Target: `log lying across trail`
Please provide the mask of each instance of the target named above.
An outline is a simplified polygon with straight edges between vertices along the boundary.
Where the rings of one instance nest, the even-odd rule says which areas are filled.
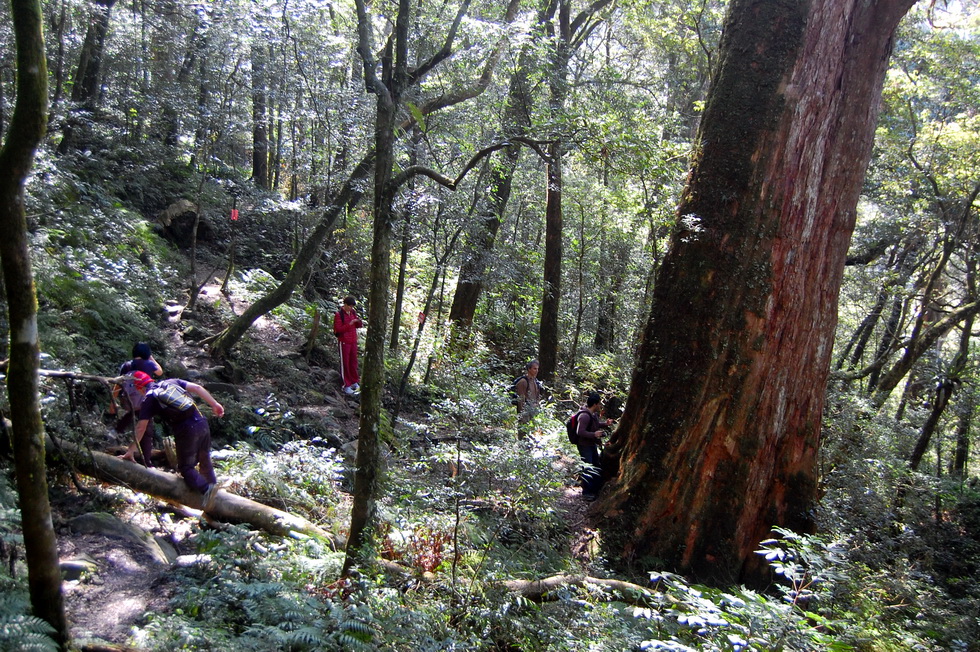
[[[654,598],[653,592],[647,588],[626,581],[593,577],[575,574],[561,574],[538,580],[508,580],[500,583],[509,590],[533,602],[540,603],[559,599],[561,589],[572,587],[585,587],[589,586],[598,587],[616,592],[620,601],[633,605],[648,605]]]
[[[203,496],[189,488],[179,475],[151,468],[146,468],[136,463],[82,447],[72,443],[48,436],[46,445],[48,455],[60,455],[79,472],[105,482],[122,485],[170,503],[176,503],[201,510]],[[208,515],[222,521],[246,523],[275,535],[286,536],[306,535],[320,539],[333,545],[343,547],[344,542],[338,542],[334,536],[306,519],[225,491],[220,491]]]

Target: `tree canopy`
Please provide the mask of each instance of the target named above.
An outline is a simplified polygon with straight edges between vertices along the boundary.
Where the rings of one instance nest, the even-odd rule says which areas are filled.
[[[191,552],[213,551],[220,597],[137,625],[148,648],[190,644],[200,627],[243,649],[355,649],[358,644],[489,649],[582,649],[594,629],[596,647],[763,648],[791,639],[800,649],[881,639],[952,648],[975,636],[975,460],[978,160],[978,3],[819,2],[793,6],[741,1],[467,0],[433,3],[58,0],[41,4],[45,70],[18,59],[17,2],[0,7],[0,136],[35,163],[0,169],[23,220],[25,264],[11,268],[4,248],[2,416],[12,418],[14,452],[0,437],[0,506],[11,506],[6,477],[39,481],[38,458],[45,429],[74,450],[129,443],[105,432],[103,384],[138,340],[151,343],[169,374],[212,385],[230,414],[213,428],[217,465],[241,496],[310,525],[291,542],[270,541],[283,532],[248,523],[217,532],[184,519],[198,500],[158,519]],[[603,452],[606,488],[586,514],[576,483],[580,453],[565,437],[563,421],[593,391],[618,423]],[[47,473],[58,537],[68,535],[62,519],[124,490],[90,482],[91,465],[56,457]],[[332,315],[347,294],[360,304],[362,392],[352,399],[339,392]],[[21,488],[20,513],[0,511],[0,558],[20,548],[57,583],[52,555]],[[540,360],[545,401],[520,431],[507,389],[532,359]],[[36,305],[36,350],[23,351],[25,311]],[[23,85],[26,70],[47,84],[37,98]],[[177,579],[185,589],[204,580],[191,569]],[[35,615],[60,625],[32,594]],[[18,588],[18,573],[0,574],[0,586]],[[414,612],[424,624],[411,632],[400,623]],[[43,419],[17,434],[27,410]],[[736,585],[752,580],[768,591],[756,595]],[[605,596],[634,606],[628,618]],[[183,492],[151,492],[180,503]]]

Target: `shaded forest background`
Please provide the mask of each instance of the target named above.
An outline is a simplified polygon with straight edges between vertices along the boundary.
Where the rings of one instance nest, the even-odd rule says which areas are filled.
[[[386,340],[379,420],[386,478],[380,503],[382,556],[411,569],[407,577],[380,572],[337,583],[343,555],[316,540],[274,540],[242,526],[217,530],[108,485],[79,488],[69,467],[53,463],[51,486],[60,534],[78,511],[114,511],[137,523],[163,511],[155,526],[184,553],[207,552],[209,561],[170,574],[167,604],[112,640],[151,649],[592,649],[910,649],[972,649],[978,637],[976,460],[977,352],[974,344],[980,141],[977,3],[923,4],[908,14],[896,39],[875,144],[845,275],[822,441],[819,533],[762,545],[775,571],[769,593],[692,584],[645,558],[623,567],[604,556],[600,533],[570,519],[577,454],[563,436],[561,421],[589,390],[625,398],[661,259],[676,223],[675,213],[721,33],[724,3],[470,2],[450,55],[441,49],[458,6],[419,6],[408,29],[417,66],[392,120],[392,168],[400,183],[391,199],[385,283],[372,289],[378,261],[372,168],[378,154],[375,92],[366,87],[353,2],[60,2],[43,3],[50,96],[49,130],[26,189],[38,307],[43,368],[109,376],[139,339],[150,342],[169,376],[191,378],[221,391],[230,416],[213,424],[220,471],[236,492],[303,515],[343,538],[350,518],[358,405],[339,396],[331,318],[341,297],[352,293],[368,311],[385,296],[384,324],[368,324]],[[99,383],[45,381],[41,403],[48,433],[101,450],[111,443],[102,412],[109,397]],[[518,444],[506,389],[530,358],[541,358],[549,399],[530,444]],[[12,482],[0,486],[4,587],[24,588]],[[0,23],[0,134],[5,136],[16,94],[13,39],[5,5]],[[23,601],[0,607],[12,637],[35,635]],[[551,593],[517,590],[506,581],[559,576]],[[379,34],[392,32],[381,7],[373,7]]]

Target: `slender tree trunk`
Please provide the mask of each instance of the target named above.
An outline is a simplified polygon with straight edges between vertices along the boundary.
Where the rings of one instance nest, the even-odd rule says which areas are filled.
[[[579,243],[579,250],[576,268],[577,276],[577,286],[576,290],[578,297],[578,301],[572,347],[569,358],[573,361],[577,359],[579,342],[581,332],[581,328],[585,305],[585,298],[586,292],[584,280],[584,271],[586,247],[586,236],[585,213],[584,209],[580,208]]]
[[[380,478],[380,452],[382,397],[385,380],[385,338],[388,315],[390,275],[390,246],[393,217],[392,169],[394,164],[394,130],[404,72],[410,4],[408,0],[399,0],[394,34],[385,53],[381,79],[376,78],[369,34],[370,27],[363,0],[356,0],[360,35],[359,52],[365,65],[366,84],[376,97],[374,199],[373,236],[368,304],[368,326],[363,371],[358,445],[355,460],[354,486],[350,530],[342,576],[347,577],[356,566],[366,563],[372,558],[370,529],[376,521],[378,489]],[[395,44],[394,60],[391,48],[392,40]]]
[[[557,370],[559,349],[559,325],[561,290],[561,272],[563,252],[562,173],[563,156],[567,148],[560,126],[548,150],[545,228],[545,252],[543,268],[543,296],[540,321],[538,355],[540,366],[539,375],[543,381],[552,379]],[[600,23],[594,15],[610,3],[604,0],[594,2],[572,20],[570,0],[557,0],[558,18],[549,71],[550,115],[556,125],[563,124],[568,92],[568,70],[571,54]]]
[[[469,0],[462,2],[444,45],[427,61],[409,72],[409,27],[411,0],[399,0],[394,30],[384,51],[379,75],[374,57],[371,23],[364,0],[355,0],[358,18],[358,53],[363,62],[366,88],[376,95],[374,209],[374,227],[368,304],[368,326],[361,397],[358,446],[356,455],[350,531],[342,574],[346,578],[356,566],[367,563],[372,559],[372,529],[376,521],[380,473],[380,441],[382,424],[382,397],[385,381],[385,354],[390,276],[390,248],[396,186],[393,180],[395,131],[402,94],[452,53],[452,47],[459,25],[469,8]]]
[[[407,210],[403,213],[400,251],[394,308],[390,341],[390,347],[392,351],[398,351],[400,334],[407,270],[408,257],[410,252],[412,236],[411,231],[411,212]]]
[[[462,227],[455,230],[448,242],[444,251],[440,254],[436,248],[438,241],[437,237],[443,209],[441,209],[433,230],[433,253],[436,260],[436,268],[427,292],[421,316],[418,321],[412,350],[400,382],[394,411],[392,417],[392,422],[396,421],[400,412],[401,404],[412,370],[416,361],[427,319],[425,318],[430,312],[441,279],[445,279],[445,270],[454,251],[459,237],[462,232]]]
[[[267,104],[266,57],[264,43],[254,43],[251,49],[252,81],[252,143],[253,147],[252,160],[253,181],[258,188],[269,190],[269,146],[266,114]]]
[[[542,380],[552,380],[557,369],[558,357],[560,298],[561,288],[561,267],[563,252],[563,218],[561,202],[562,192],[562,177],[561,160],[563,148],[559,142],[549,146],[549,162],[547,166],[547,181],[545,223],[545,248],[543,282],[543,292],[539,333],[538,358],[541,366],[539,374]]]
[[[399,347],[399,343],[402,313],[404,299],[408,257],[412,238],[411,229],[413,214],[417,204],[410,198],[403,213],[400,255],[390,342],[391,351],[396,351]],[[418,161],[418,152],[422,135],[421,129],[416,126],[412,133],[409,150],[409,165],[416,165]],[[415,183],[414,178],[410,183],[413,188]]]
[[[678,209],[678,224],[658,278],[624,416],[602,459],[612,482],[593,508],[605,522],[611,552],[626,560],[657,556],[665,566],[706,582],[765,581],[767,568],[755,551],[774,526],[809,531],[817,489],[816,463],[825,390],[836,323],[838,293],[866,165],[869,161],[881,89],[895,27],[914,0],[814,0],[808,3],[769,3],[735,0],[729,6],[718,63],[700,127],[691,172]]]
[[[10,0],[17,51],[17,96],[11,124],[0,152],[0,254],[10,321],[9,361],[6,382],[11,414],[14,463],[22,517],[21,521],[28,571],[28,585],[34,614],[49,623],[55,629],[55,638],[63,649],[69,644],[69,630],[64,609],[57,542],[51,515],[45,466],[44,431],[40,410],[38,373],[40,352],[38,337],[36,292],[32,272],[24,200],[24,184],[32,165],[36,148],[44,137],[47,112],[47,74],[40,3],[36,0]]]
[[[941,418],[947,407],[953,395],[957,383],[950,379],[945,378],[940,381],[935,389],[930,414],[922,428],[918,439],[908,463],[911,470],[917,470],[922,459]]]
[[[875,361],[881,360],[883,362],[898,338],[899,328],[902,321],[906,298],[896,294],[892,300],[892,304],[888,319],[885,324],[883,334],[875,352]],[[881,366],[879,364],[868,376],[867,391],[870,395],[877,389],[881,376]]]
[[[561,287],[561,272],[563,252],[562,171],[562,159],[565,149],[562,137],[555,133],[554,140],[548,147],[548,159],[546,175],[545,248],[543,268],[543,293],[540,317],[538,355],[540,366],[539,377],[546,381],[553,379],[557,370],[559,344],[559,326]],[[549,74],[550,111],[551,119],[560,125],[568,93],[567,80],[571,33],[569,14],[570,8],[567,0],[558,0],[558,31],[556,35]]]
[[[64,32],[67,21],[67,0],[62,0],[60,11],[59,18],[55,26],[55,37],[57,40],[57,53],[55,59],[54,80],[55,78],[55,88],[51,103],[51,107],[52,115],[49,115],[49,123],[55,113],[59,108],[62,101],[64,82],[64,59],[65,55]]]
[[[961,410],[957,424],[955,449],[950,469],[950,475],[963,479],[966,475],[966,469],[968,468],[970,433],[972,425],[972,417],[976,402],[972,388],[967,394],[967,398]]]

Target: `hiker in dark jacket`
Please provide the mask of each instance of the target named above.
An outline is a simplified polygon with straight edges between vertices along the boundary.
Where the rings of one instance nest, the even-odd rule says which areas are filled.
[[[164,373],[163,369],[153,357],[150,346],[143,342],[137,342],[132,349],[132,359],[121,364],[118,373],[119,377],[138,371],[146,373],[152,378],[161,377]],[[117,414],[116,400],[119,400],[125,412],[118,419],[114,427],[115,431],[120,434],[130,429],[134,418],[134,413],[139,406],[131,406],[125,394],[121,392],[120,386],[116,385],[112,391],[112,400],[109,407],[109,414]]]
[[[578,449],[584,463],[582,474],[582,498],[589,501],[595,500],[602,484],[598,446],[602,439],[603,435],[602,429],[610,427],[611,422],[599,418],[598,414],[602,407],[601,396],[595,392],[588,396],[586,403],[576,416],[577,421]]]
[[[216,494],[219,489],[210,456],[211,440],[208,422],[191,399],[186,409],[180,409],[166,403],[158,393],[166,389],[168,385],[174,385],[189,394],[201,398],[210,406],[214,415],[220,418],[224,413],[224,408],[204,387],[181,379],[171,379],[155,382],[146,374],[136,372],[136,385],[145,396],[136,426],[136,437],[142,449],[144,460],[148,460],[152,441],[144,443],[143,438],[152,419],[158,415],[169,425],[174,436],[177,459],[177,469],[189,487],[204,495],[203,508],[206,512],[213,504]],[[131,448],[135,454],[135,443]]]

